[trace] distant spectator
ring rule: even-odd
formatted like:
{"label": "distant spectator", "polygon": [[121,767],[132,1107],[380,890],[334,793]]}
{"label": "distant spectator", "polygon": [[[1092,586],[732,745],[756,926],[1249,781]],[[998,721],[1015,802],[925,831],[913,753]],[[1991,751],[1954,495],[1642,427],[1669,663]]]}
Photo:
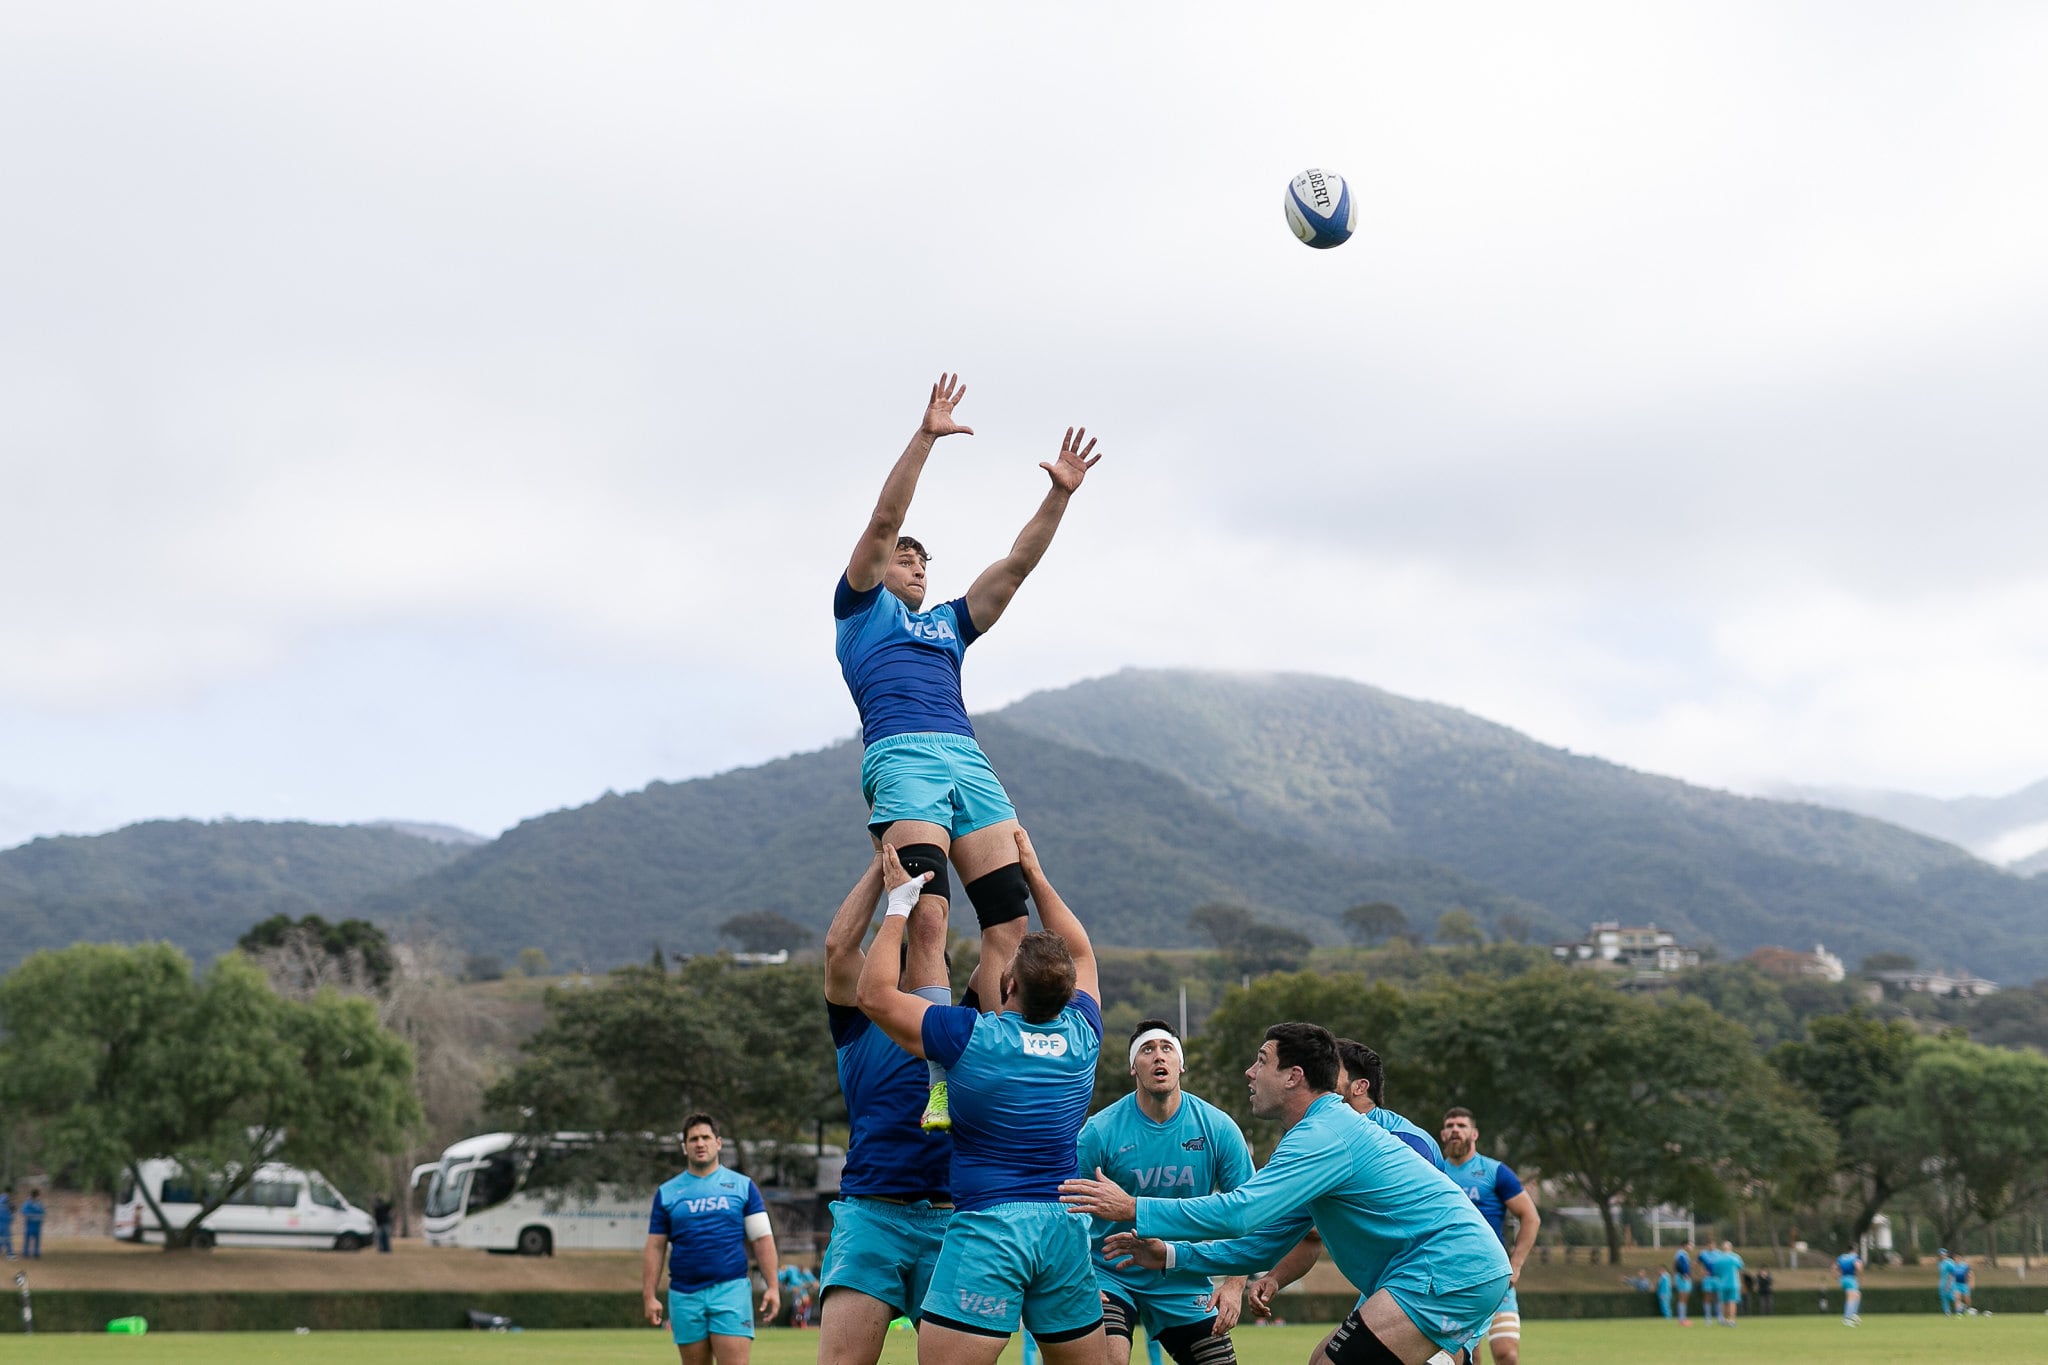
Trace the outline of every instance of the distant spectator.
{"label": "distant spectator", "polygon": [[31,1189],[29,1199],[21,1206],[20,1211],[24,1224],[22,1254],[24,1258],[40,1259],[42,1252],[42,1226],[45,1214],[44,1206],[41,1201],[41,1189]]}
{"label": "distant spectator", "polygon": [[388,1194],[380,1193],[373,1204],[373,1218],[375,1225],[376,1247],[378,1252],[387,1254],[391,1253],[391,1242],[393,1223],[393,1204]]}
{"label": "distant spectator", "polygon": [[1767,1268],[1758,1272],[1756,1279],[1756,1311],[1768,1315],[1774,1313],[1774,1281],[1772,1272]]}
{"label": "distant spectator", "polygon": [[1656,1292],[1660,1314],[1665,1320],[1674,1317],[1673,1298],[1673,1278],[1670,1268],[1661,1269],[1656,1284]]}
{"label": "distant spectator", "polygon": [[1621,1282],[1627,1287],[1638,1292],[1649,1292],[1652,1288],[1652,1284],[1645,1271],[1639,1269],[1632,1274],[1621,1277]]}
{"label": "distant spectator", "polygon": [[10,1189],[0,1189],[0,1255],[9,1260],[16,1259],[12,1244],[12,1231],[14,1215],[14,1191]]}

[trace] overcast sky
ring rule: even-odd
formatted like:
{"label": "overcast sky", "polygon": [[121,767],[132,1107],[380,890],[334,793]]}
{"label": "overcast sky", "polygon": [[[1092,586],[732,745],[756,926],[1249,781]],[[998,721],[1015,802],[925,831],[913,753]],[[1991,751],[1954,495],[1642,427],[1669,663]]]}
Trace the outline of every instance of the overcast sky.
{"label": "overcast sky", "polygon": [[[1993,794],[2048,775],[2048,9],[2031,3],[1402,6],[362,4],[13,4],[0,21],[0,845],[160,816],[446,820],[487,834],[549,809],[833,742],[856,727],[832,654],[829,590],[936,373],[963,372],[974,435],[939,446],[907,528],[933,547],[935,593],[960,592],[1031,513],[1065,426],[1085,423],[1105,450],[1047,560],[966,670],[975,709],[1129,665],[1315,670],[1462,707],[1582,752],[1739,790],[1785,780]],[[1358,236],[1331,253],[1300,247],[1282,221],[1283,187],[1308,165],[1346,174],[1362,204]]]}

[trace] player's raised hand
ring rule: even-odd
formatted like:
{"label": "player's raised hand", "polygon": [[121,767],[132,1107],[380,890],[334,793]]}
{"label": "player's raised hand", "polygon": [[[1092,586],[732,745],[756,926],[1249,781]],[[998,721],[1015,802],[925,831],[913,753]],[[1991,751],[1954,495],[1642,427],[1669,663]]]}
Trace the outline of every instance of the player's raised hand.
{"label": "player's raised hand", "polygon": [[1019,857],[1020,869],[1028,875],[1042,875],[1042,869],[1027,831],[1019,827],[1014,835]]}
{"label": "player's raised hand", "polygon": [[[913,881],[911,876],[901,862],[896,847],[884,842],[880,849],[884,888],[885,892],[891,892]],[[929,881],[934,874],[927,872],[919,875],[916,879],[919,885]]]}
{"label": "player's raised hand", "polygon": [[1279,1280],[1269,1273],[1252,1280],[1246,1290],[1246,1302],[1256,1316],[1263,1317],[1271,1316],[1273,1298],[1281,1287]]}
{"label": "player's raised hand", "polygon": [[943,374],[933,386],[920,431],[935,438],[955,434],[974,434],[972,428],[959,424],[954,418],[954,408],[964,398],[967,388],[954,374]]}
{"label": "player's raised hand", "polygon": [[1164,1270],[1166,1266],[1167,1243],[1157,1238],[1141,1238],[1130,1232],[1118,1232],[1104,1239],[1103,1254],[1111,1265],[1120,1267],[1131,1263],[1155,1270]]}
{"label": "player's raised hand", "polygon": [[1086,438],[1085,428],[1068,428],[1060,453],[1055,462],[1041,462],[1040,467],[1047,471],[1054,486],[1070,494],[1078,489],[1087,474],[1103,457],[1094,453],[1095,440]]}
{"label": "player's raised hand", "polygon": [[1136,1200],[1120,1186],[1106,1178],[1098,1166],[1094,1178],[1078,1177],[1067,1179],[1060,1187],[1060,1202],[1068,1208],[1110,1221],[1130,1221],[1136,1217]]}

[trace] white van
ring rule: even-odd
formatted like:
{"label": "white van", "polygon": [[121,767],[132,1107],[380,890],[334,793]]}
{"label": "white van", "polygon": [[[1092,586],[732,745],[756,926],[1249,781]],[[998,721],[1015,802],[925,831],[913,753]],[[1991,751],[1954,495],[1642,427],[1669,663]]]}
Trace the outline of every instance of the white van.
{"label": "white van", "polygon": [[[288,1247],[355,1251],[373,1244],[375,1224],[370,1214],[353,1206],[320,1174],[278,1163],[266,1163],[233,1198],[213,1211],[193,1235],[192,1246]],[[197,1192],[191,1179],[173,1162],[159,1159],[140,1162],[139,1170],[170,1226],[184,1228],[198,1210]],[[162,1245],[165,1232],[132,1179],[121,1191],[115,1204],[113,1230],[118,1239]]]}

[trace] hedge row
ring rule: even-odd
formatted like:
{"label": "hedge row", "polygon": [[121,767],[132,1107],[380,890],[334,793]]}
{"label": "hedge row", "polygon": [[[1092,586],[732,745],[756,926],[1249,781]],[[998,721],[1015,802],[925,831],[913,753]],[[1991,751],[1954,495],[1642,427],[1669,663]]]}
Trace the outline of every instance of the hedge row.
{"label": "hedge row", "polygon": [[[1576,1292],[1523,1292],[1518,1295],[1521,1316],[1527,1320],[1654,1317],[1660,1313],[1654,1293],[1621,1290]],[[1922,1288],[1881,1288],[1865,1290],[1861,1307],[1865,1315],[1938,1313],[1938,1294],[1932,1285]],[[2000,1313],[2048,1313],[2048,1285],[1982,1287],[1972,1297],[1977,1308]],[[1351,1311],[1357,1296],[1322,1294],[1282,1295],[1276,1306],[1290,1322],[1336,1322]],[[1809,1289],[1781,1291],[1774,1296],[1773,1315],[1840,1314],[1842,1306],[1841,1290],[1828,1288],[1823,1309],[1820,1291]],[[1701,1310],[1698,1292],[1691,1297],[1691,1312],[1697,1317]],[[1745,1304],[1745,1314],[1754,1310]]]}
{"label": "hedge row", "polygon": [[[45,1332],[98,1332],[111,1318],[145,1316],[152,1330],[186,1331],[395,1330],[453,1329],[466,1327],[468,1310],[500,1314],[529,1329],[631,1328],[643,1324],[639,1294],[615,1292],[238,1292],[202,1293],[54,1290],[34,1294],[35,1327]],[[1654,1295],[1625,1291],[1527,1293],[1519,1296],[1522,1315],[1530,1320],[1656,1316]],[[2048,1285],[1982,1287],[1974,1297],[1978,1308],[2003,1313],[2048,1312]],[[1355,1304],[1355,1295],[1287,1294],[1278,1304],[1290,1322],[1338,1322]],[[1870,1314],[1938,1312],[1936,1293],[1930,1288],[1877,1288],[1865,1292],[1862,1311]],[[1829,1289],[1823,1310],[1818,1292],[1810,1289],[1778,1293],[1773,1307],[1778,1316],[1841,1312],[1840,1290]],[[21,1330],[10,1294],[0,1310],[0,1332]]]}
{"label": "hedge row", "polygon": [[[466,1328],[469,1309],[504,1315],[523,1328],[628,1328],[644,1324],[638,1292],[228,1292],[210,1293],[50,1290],[33,1294],[35,1327],[44,1332],[98,1332],[114,1317],[146,1317],[152,1331],[289,1331],[302,1326],[316,1331],[446,1329]],[[20,1324],[11,1293],[0,1306],[0,1330],[19,1332]]]}

